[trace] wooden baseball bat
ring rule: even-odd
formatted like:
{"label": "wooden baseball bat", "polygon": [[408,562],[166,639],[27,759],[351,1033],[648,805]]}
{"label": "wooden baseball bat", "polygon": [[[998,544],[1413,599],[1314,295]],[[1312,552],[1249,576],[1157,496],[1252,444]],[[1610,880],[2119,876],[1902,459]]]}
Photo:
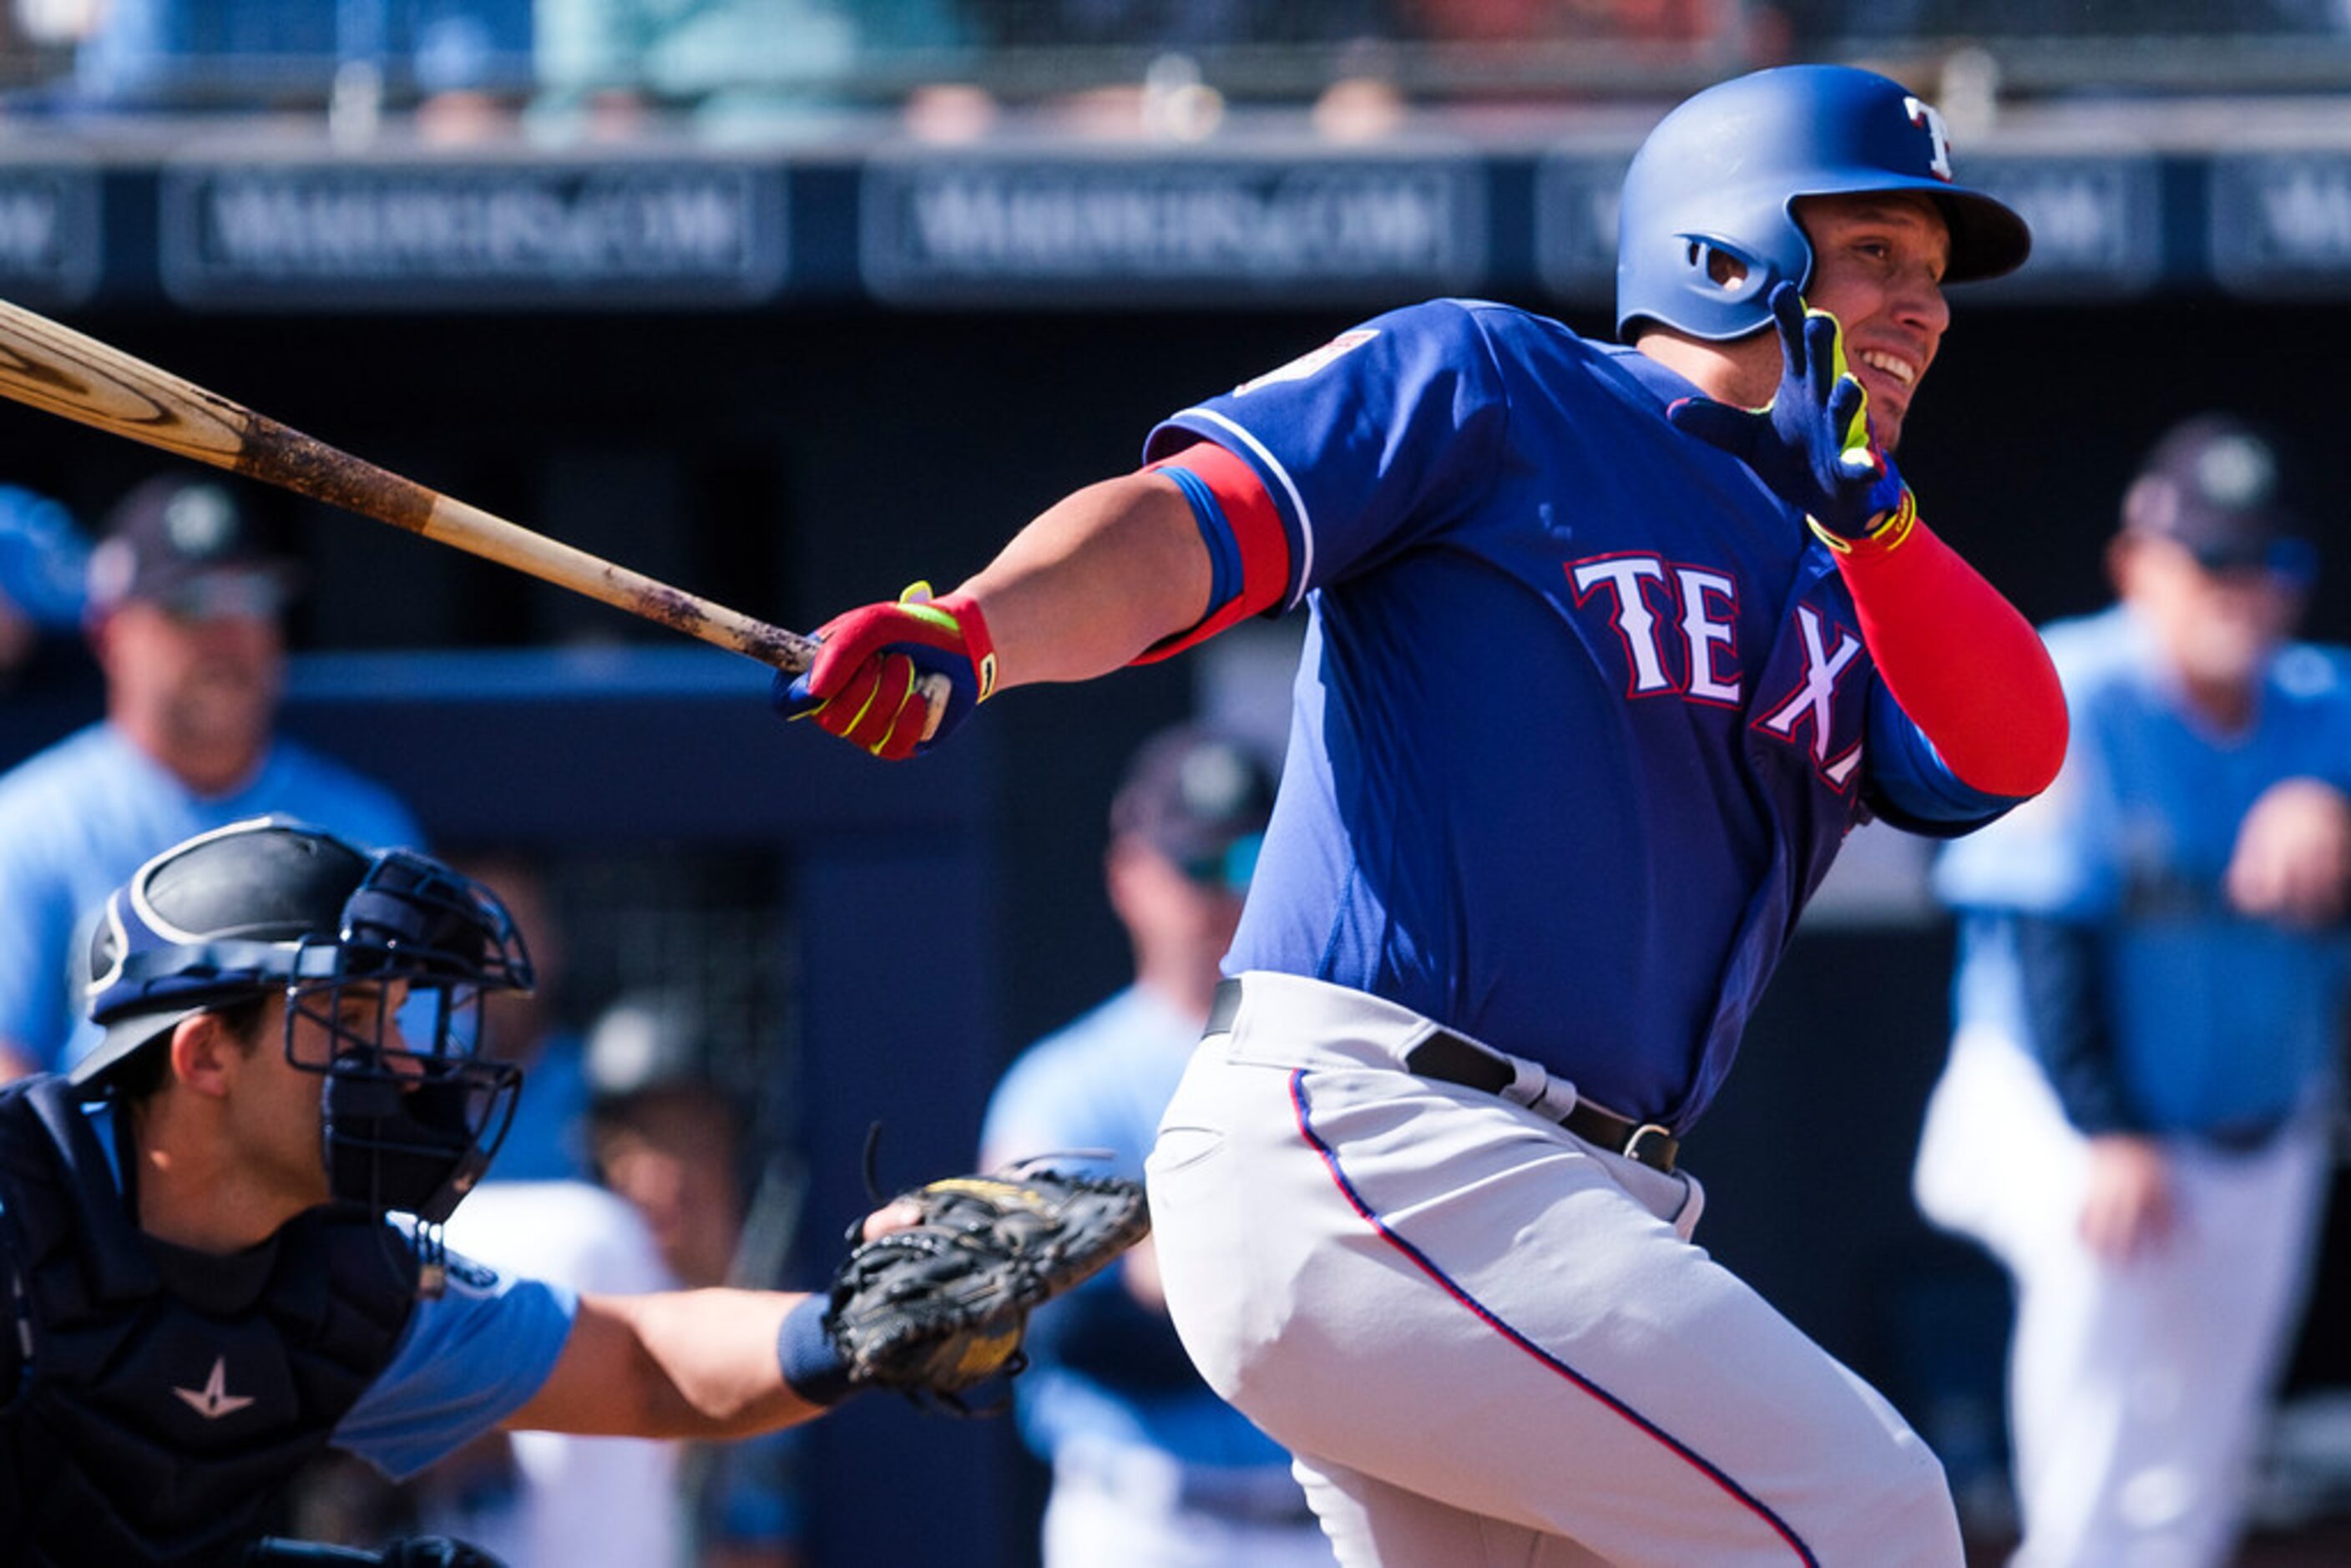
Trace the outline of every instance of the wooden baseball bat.
{"label": "wooden baseball bat", "polygon": [[815,641],[747,616],[520,527],[352,455],[30,310],[0,300],[0,395],[138,442],[303,495],[477,555],[789,673],[804,672],[814,657]]}

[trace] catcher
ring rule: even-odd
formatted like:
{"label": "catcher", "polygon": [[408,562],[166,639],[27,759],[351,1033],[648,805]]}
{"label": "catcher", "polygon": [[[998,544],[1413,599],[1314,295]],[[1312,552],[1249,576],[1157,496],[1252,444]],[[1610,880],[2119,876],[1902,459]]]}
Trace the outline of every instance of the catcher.
{"label": "catcher", "polygon": [[434,860],[404,851],[371,852],[308,826],[273,818],[235,824],[164,851],[109,897],[89,937],[82,1006],[103,1037],[68,1073],[24,1079],[0,1091],[0,1266],[18,1333],[0,1335],[0,1562],[32,1567],[239,1563],[298,1466],[330,1444],[405,1476],[492,1427],[719,1439],[799,1423],[867,1385],[954,1396],[993,1375],[1015,1371],[1026,1310],[1102,1266],[1145,1228],[1138,1189],[1029,1171],[933,1183],[868,1215],[857,1247],[825,1294],[713,1290],[622,1297],[583,1295],[498,1273],[441,1249],[438,1228],[487,1167],[520,1087],[516,1069],[473,1053],[481,996],[533,983],[523,938],[495,897]]}

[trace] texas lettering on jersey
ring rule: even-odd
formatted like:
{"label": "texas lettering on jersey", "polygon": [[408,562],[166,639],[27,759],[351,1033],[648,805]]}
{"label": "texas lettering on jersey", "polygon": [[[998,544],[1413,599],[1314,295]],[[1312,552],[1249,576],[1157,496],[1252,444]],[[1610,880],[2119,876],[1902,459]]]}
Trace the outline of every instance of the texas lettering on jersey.
{"label": "texas lettering on jersey", "polygon": [[1627,699],[1674,696],[1690,703],[1746,712],[1753,732],[1802,749],[1820,778],[1840,795],[1848,790],[1860,767],[1865,706],[1862,696],[1871,667],[1858,632],[1841,623],[1823,606],[1800,601],[1780,632],[1758,679],[1750,685],[1740,643],[1740,585],[1729,572],[1626,551],[1570,561],[1565,568],[1577,610],[1601,617],[1624,650]]}

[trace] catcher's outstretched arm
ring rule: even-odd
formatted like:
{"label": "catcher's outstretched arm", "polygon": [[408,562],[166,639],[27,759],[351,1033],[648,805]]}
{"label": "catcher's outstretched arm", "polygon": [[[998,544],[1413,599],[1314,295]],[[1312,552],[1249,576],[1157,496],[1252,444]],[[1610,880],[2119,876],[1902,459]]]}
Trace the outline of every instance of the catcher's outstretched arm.
{"label": "catcher's outstretched arm", "polygon": [[[820,1324],[827,1300],[806,1293],[712,1289],[627,1296],[583,1294],[569,1337],[551,1375],[535,1396],[502,1424],[509,1429],[659,1437],[726,1438],[786,1427],[814,1417],[849,1390],[848,1372],[820,1329],[784,1337],[784,1323],[798,1310],[802,1325]],[[898,1200],[875,1210],[862,1222],[862,1234],[868,1240],[920,1224],[924,1211],[911,1201]]]}
{"label": "catcher's outstretched arm", "polygon": [[581,1295],[569,1335],[547,1382],[503,1426],[584,1435],[720,1439],[799,1425],[848,1395],[873,1385],[946,1399],[1023,1364],[1018,1355],[1029,1310],[1098,1271],[1148,1231],[1143,1191],[1135,1183],[1022,1169],[940,1180],[904,1194],[865,1218],[862,1241],[842,1263],[827,1295],[716,1289],[632,1295]]}
{"label": "catcher's outstretched arm", "polygon": [[[849,1374],[820,1326],[826,1299],[799,1291],[664,1291],[652,1295],[582,1295],[561,1354],[538,1393],[502,1424],[516,1432],[573,1432],[583,1437],[749,1437],[820,1416],[849,1389]],[[868,1241],[923,1222],[920,1206],[900,1198],[867,1215],[860,1230]],[[799,1311],[800,1332],[786,1339],[783,1325]]]}
{"label": "catcher's outstretched arm", "polygon": [[571,1332],[550,1375],[536,1395],[502,1424],[510,1429],[546,1430],[584,1435],[713,1439],[737,1437],[799,1424],[822,1413],[826,1406],[803,1397],[787,1383],[778,1353],[778,1336],[788,1312],[814,1299],[800,1293],[713,1289],[630,1296],[581,1295]]}

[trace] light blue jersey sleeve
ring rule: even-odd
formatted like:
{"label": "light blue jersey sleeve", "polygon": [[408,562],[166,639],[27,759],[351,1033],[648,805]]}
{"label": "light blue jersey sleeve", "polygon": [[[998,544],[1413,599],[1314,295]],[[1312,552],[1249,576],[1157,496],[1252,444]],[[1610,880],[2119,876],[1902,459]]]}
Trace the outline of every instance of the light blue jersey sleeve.
{"label": "light blue jersey sleeve", "polygon": [[56,1066],[55,1055],[71,1029],[68,955],[81,904],[95,905],[118,874],[120,855],[94,864],[92,818],[113,806],[112,797],[86,784],[79,758],[106,747],[103,725],[89,727],[0,776],[0,926],[8,936],[0,945],[0,1040],[24,1049],[38,1066]]}
{"label": "light blue jersey sleeve", "polygon": [[2277,700],[2289,704],[2306,755],[2299,759],[2301,771],[2351,794],[2351,649],[2313,644],[2295,644],[2282,653],[2273,667],[2271,679]]}
{"label": "light blue jersey sleeve", "polygon": [[1956,910],[2002,911],[2083,921],[2094,920],[2111,911],[2119,894],[2118,873],[2093,814],[2084,810],[2090,789],[2071,763],[2050,789],[1978,833],[1951,844],[1937,860],[1932,883],[1940,900]]}
{"label": "light blue jersey sleeve", "polygon": [[6,957],[0,960],[0,1039],[25,1050],[38,1065],[48,1065],[47,1057],[71,1027],[66,1009],[70,983],[67,964],[74,925],[70,894],[45,874],[24,839],[0,832],[0,910],[7,923]]}
{"label": "light blue jersey sleeve", "polygon": [[223,806],[234,818],[277,811],[326,828],[371,849],[426,848],[423,829],[406,805],[386,787],[295,742],[280,740],[262,773],[244,793]]}
{"label": "light blue jersey sleeve", "polygon": [[469,1259],[449,1255],[445,1293],[418,1303],[392,1363],[348,1413],[335,1433],[335,1444],[367,1459],[395,1479],[405,1479],[492,1428],[532,1398],[551,1374],[578,1310],[577,1294],[565,1288],[527,1279],[510,1279]]}

